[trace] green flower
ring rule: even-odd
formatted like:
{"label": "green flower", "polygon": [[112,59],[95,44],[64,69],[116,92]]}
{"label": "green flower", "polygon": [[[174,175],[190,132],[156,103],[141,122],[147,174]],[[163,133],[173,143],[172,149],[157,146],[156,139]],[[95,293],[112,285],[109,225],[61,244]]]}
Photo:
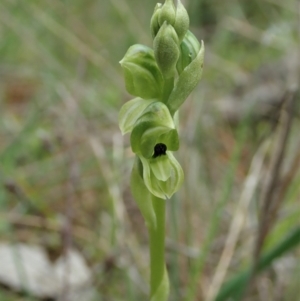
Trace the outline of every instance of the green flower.
{"label": "green flower", "polygon": [[133,95],[138,96],[145,99],[158,98],[160,97],[162,90],[163,82],[163,78],[154,57],[154,53],[152,49],[143,45],[137,44],[130,47],[124,57],[120,62],[124,72],[125,82],[126,88],[129,93]]}
{"label": "green flower", "polygon": [[[139,177],[135,174],[135,181],[141,182],[142,178],[146,187],[152,194],[160,198],[170,198],[180,187],[184,179],[182,168],[173,155],[171,151],[176,151],[179,147],[179,139],[177,130],[173,119],[166,105],[160,102],[155,99],[151,100],[146,100],[139,98],[135,98],[123,105],[119,115],[119,122],[120,128],[123,134],[131,131],[131,145],[133,152],[135,152],[140,160],[141,164]],[[132,190],[137,197],[142,193],[146,196],[145,192],[141,192],[144,188],[132,185]],[[140,205],[144,214],[150,214],[143,204]]]}
{"label": "green flower", "polygon": [[131,147],[134,153],[147,159],[158,157],[155,154],[159,151],[156,147],[158,144],[163,145],[166,147],[165,151],[174,151],[178,150],[179,146],[179,140],[178,133],[175,126],[174,121],[170,114],[169,110],[166,105],[161,102],[153,102],[143,111],[141,115],[136,121],[132,130],[131,137]]}

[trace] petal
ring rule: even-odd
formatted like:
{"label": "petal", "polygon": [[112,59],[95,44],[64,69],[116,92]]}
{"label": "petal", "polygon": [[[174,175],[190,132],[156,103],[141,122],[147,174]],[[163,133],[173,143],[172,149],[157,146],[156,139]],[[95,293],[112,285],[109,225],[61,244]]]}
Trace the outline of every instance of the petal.
{"label": "petal", "polygon": [[162,155],[156,158],[150,159],[150,166],[151,170],[156,178],[161,181],[167,181],[168,179],[171,175],[171,170],[172,166],[168,156],[166,155]]}

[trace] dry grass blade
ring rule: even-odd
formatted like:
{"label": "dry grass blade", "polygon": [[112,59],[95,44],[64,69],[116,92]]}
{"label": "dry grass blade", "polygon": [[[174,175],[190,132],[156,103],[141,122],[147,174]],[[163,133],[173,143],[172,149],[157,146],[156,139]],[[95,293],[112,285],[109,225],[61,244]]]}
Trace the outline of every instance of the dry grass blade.
{"label": "dry grass blade", "polygon": [[126,22],[130,31],[136,36],[137,34],[141,37],[140,38],[143,43],[149,41],[149,37],[148,36],[143,29],[139,21],[133,14],[131,8],[127,3],[126,1],[115,0],[111,0],[111,5],[113,5],[115,9],[119,14]]}
{"label": "dry grass blade", "polygon": [[[265,1],[275,5],[279,6],[279,7],[294,13],[296,12],[294,7],[290,4],[286,2],[283,2],[279,0],[263,0]],[[296,2],[295,3],[296,5]]]}
{"label": "dry grass blade", "polygon": [[[279,182],[280,175],[285,152],[293,118],[293,111],[296,98],[295,91],[288,91],[284,97],[281,111],[280,118],[275,137],[273,149],[271,156],[270,166],[266,180],[262,190],[261,199],[262,207],[260,211],[259,223],[257,236],[254,247],[252,273],[247,285],[244,291],[245,292],[250,289],[252,283],[257,270],[259,266],[259,261],[265,240],[271,228],[271,214],[274,214],[274,210],[272,210],[275,200],[277,203],[275,196]],[[278,211],[279,206],[276,207]],[[282,204],[282,199],[280,201]]]}
{"label": "dry grass blade", "polygon": [[235,248],[240,234],[243,228],[244,224],[247,214],[247,210],[254,194],[256,190],[258,184],[261,179],[261,171],[266,153],[266,144],[263,144],[257,152],[252,161],[249,173],[244,183],[244,185],[239,202],[237,206],[232,220],[223,251],[214,276],[212,280],[206,296],[206,301],[213,301],[217,295],[226,275],[229,266],[234,253]]}
{"label": "dry grass blade", "polygon": [[[235,19],[237,18],[230,17],[226,17],[224,21],[223,22],[223,26],[227,29],[234,32],[239,34],[251,40],[253,40],[259,43],[263,43],[263,39],[264,31],[257,28],[246,21]],[[266,46],[270,46],[275,49],[284,50],[286,49],[286,44],[281,41],[280,37],[276,37],[272,42]]]}
{"label": "dry grass blade", "polygon": [[[124,215],[125,209],[123,205],[123,202],[119,186],[117,184],[114,180],[114,176],[110,167],[106,161],[105,154],[105,150],[103,146],[99,140],[94,136],[90,135],[88,140],[92,149],[94,153],[99,162],[103,176],[106,180],[109,191],[112,201],[114,213],[116,214],[115,219],[121,224],[124,219]],[[120,241],[123,236],[119,228],[117,233]]]}
{"label": "dry grass blade", "polygon": [[224,72],[228,76],[232,77],[236,83],[243,84],[245,84],[249,79],[249,74],[242,69],[239,65],[231,61],[225,59],[221,57],[216,54],[210,49],[207,50],[206,59],[207,63],[209,64],[220,71]]}
{"label": "dry grass blade", "polygon": [[266,183],[263,189],[261,198],[262,202],[261,201],[262,206],[261,210],[259,228],[254,254],[254,261],[258,261],[257,260],[263,246],[263,243],[268,232],[269,231],[270,209],[274,200],[274,192],[277,191],[276,186],[277,188],[280,175],[288,138],[292,124],[294,103],[296,98],[294,92],[288,92],[285,97],[283,107],[282,107],[280,119],[277,131],[276,139],[272,154],[269,172],[267,178]]}
{"label": "dry grass blade", "polygon": [[96,66],[104,70],[105,70],[104,75],[106,75],[113,83],[117,84],[120,82],[118,79],[120,75],[108,61],[103,58],[99,53],[91,49],[88,45],[83,42],[74,34],[55,20],[42,10],[33,4],[28,4],[34,17],[42,23],[46,28],[72,47],[73,49],[78,51],[82,55],[85,57]]}
{"label": "dry grass blade", "polygon": [[[273,225],[277,217],[277,214],[281,203],[288,189],[291,182],[297,175],[300,169],[300,150],[295,156],[293,161],[292,161],[290,170],[284,175],[281,181],[280,186],[277,193],[273,203],[270,207],[269,222],[270,225]],[[299,145],[299,151],[300,149],[300,143]]]}
{"label": "dry grass blade", "polygon": [[56,58],[52,55],[50,51],[41,44],[35,36],[32,31],[28,30],[28,28],[24,27],[20,22],[16,20],[10,12],[6,9],[4,5],[0,4],[0,22],[1,22],[10,29],[17,34],[27,47],[31,49],[34,53],[41,57],[48,65],[53,67],[58,70],[62,69],[61,65]]}
{"label": "dry grass blade", "polygon": [[[25,227],[37,229],[42,229],[47,231],[56,232],[61,232],[62,228],[61,224],[55,221],[42,217],[35,216],[29,215],[24,215],[16,213],[10,213],[8,214],[0,214],[0,219],[9,223],[15,226]],[[95,240],[95,237],[92,232],[85,228],[80,226],[73,226],[73,234],[76,238],[85,242],[85,243],[89,243]]]}

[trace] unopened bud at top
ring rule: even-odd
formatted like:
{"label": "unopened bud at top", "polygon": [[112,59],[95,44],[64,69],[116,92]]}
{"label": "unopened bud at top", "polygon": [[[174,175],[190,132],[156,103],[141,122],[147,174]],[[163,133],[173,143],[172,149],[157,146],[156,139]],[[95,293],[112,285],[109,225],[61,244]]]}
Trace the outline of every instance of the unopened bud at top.
{"label": "unopened bud at top", "polygon": [[157,3],[155,7],[154,12],[151,18],[150,24],[150,28],[151,32],[153,38],[156,38],[155,37],[158,32],[160,28],[159,21],[158,22],[160,12],[162,5],[161,3]]}
{"label": "unopened bud at top", "polygon": [[175,6],[173,0],[166,0],[163,5],[159,3],[156,6],[153,15],[151,19],[150,27],[153,39],[157,35],[160,28],[166,22],[174,27],[180,43],[182,41],[189,27],[189,18],[188,14],[186,10],[180,1],[181,0],[175,0]]}
{"label": "unopened bud at top", "polygon": [[173,25],[175,22],[176,13],[175,8],[173,1],[174,0],[165,0],[165,2],[164,4],[159,11],[159,18],[158,16],[159,25],[161,26],[166,22],[169,24]]}
{"label": "unopened bud at top", "polygon": [[165,22],[160,29],[157,35],[154,40],[154,55],[157,63],[164,77],[165,78],[169,78],[174,77],[176,69],[176,64],[178,60],[180,52],[179,49],[179,42],[178,37],[173,27]]}
{"label": "unopened bud at top", "polygon": [[178,36],[180,42],[182,41],[185,35],[188,30],[189,26],[189,17],[187,12],[185,8],[182,4],[180,0],[176,0],[176,16],[174,25],[173,25],[176,32]]}

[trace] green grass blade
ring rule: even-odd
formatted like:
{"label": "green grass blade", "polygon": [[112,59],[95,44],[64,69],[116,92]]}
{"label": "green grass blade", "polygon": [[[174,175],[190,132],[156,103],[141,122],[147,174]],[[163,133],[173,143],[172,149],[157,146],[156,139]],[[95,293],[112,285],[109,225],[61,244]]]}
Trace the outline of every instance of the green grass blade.
{"label": "green grass blade", "polygon": [[[292,231],[277,245],[272,249],[264,254],[261,258],[258,265],[257,274],[270,266],[273,261],[286,253],[295,247],[300,244],[300,225]],[[251,267],[244,271],[243,271],[230,280],[224,284],[216,298],[215,301],[224,301],[231,297],[231,300],[235,301],[242,292],[244,288],[251,273]]]}

